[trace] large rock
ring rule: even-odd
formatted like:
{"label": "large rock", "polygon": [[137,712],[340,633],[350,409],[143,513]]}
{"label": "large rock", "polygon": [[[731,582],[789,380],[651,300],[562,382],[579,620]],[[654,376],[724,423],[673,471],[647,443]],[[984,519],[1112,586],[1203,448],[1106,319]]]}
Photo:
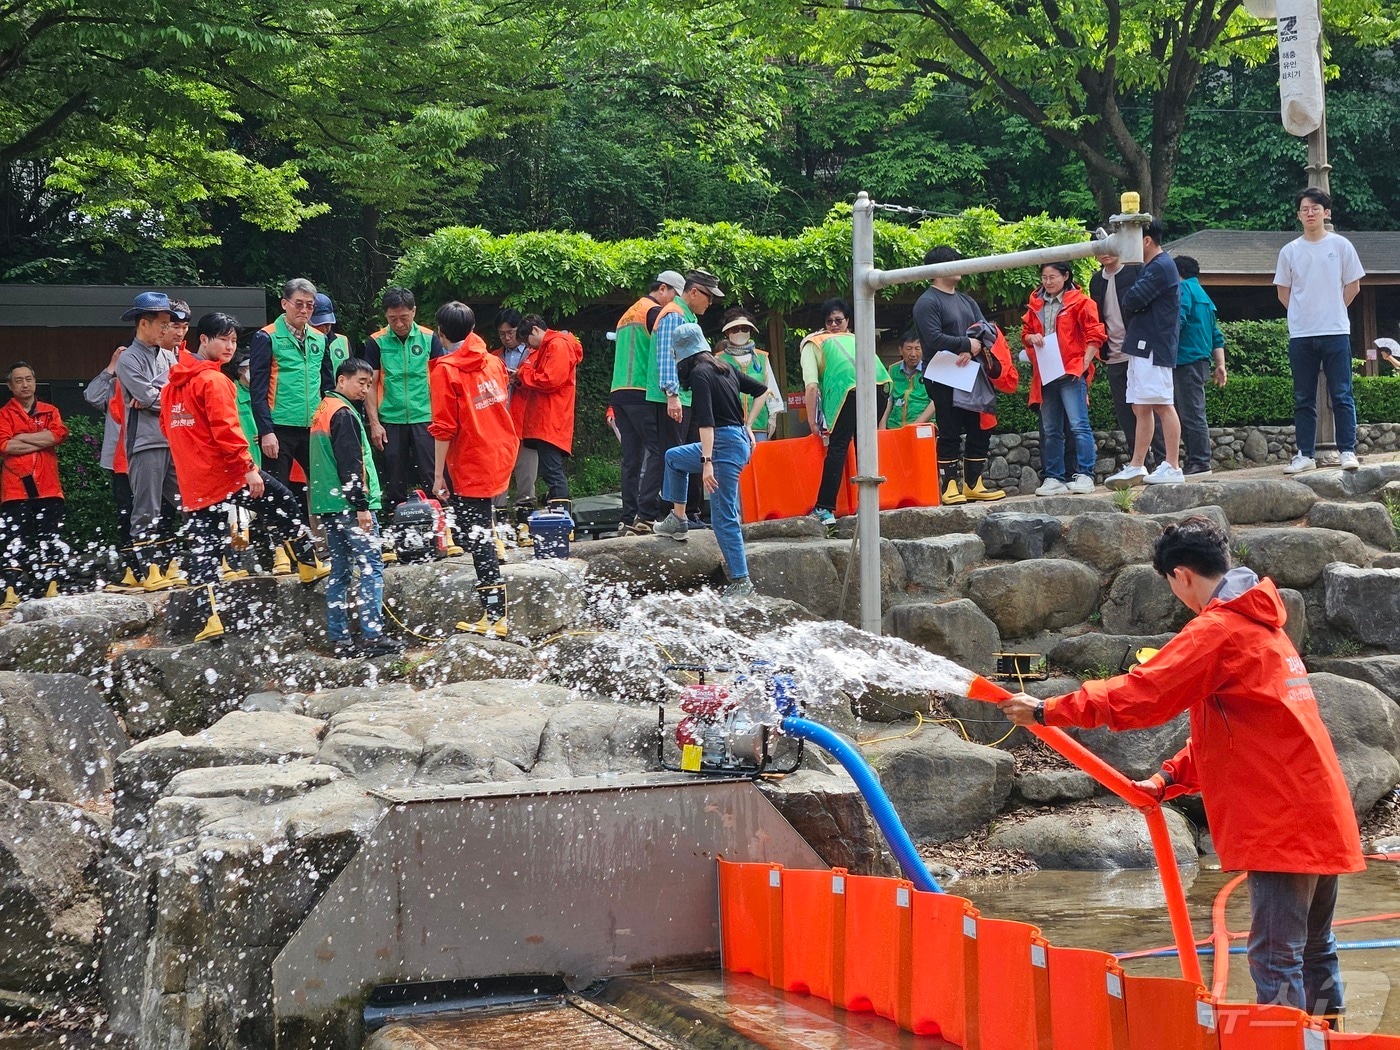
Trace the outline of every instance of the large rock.
{"label": "large rock", "polygon": [[1042,558],[1061,536],[1061,524],[1059,519],[1048,515],[1007,512],[992,512],[978,524],[977,531],[985,546],[986,556],[990,558],[1020,560]]}
{"label": "large rock", "polygon": [[1330,623],[1343,629],[1362,642],[1392,651],[1400,650],[1400,569],[1366,569],[1340,563],[1326,565],[1324,575],[1326,615]]}
{"label": "large rock", "polygon": [[129,649],[112,660],[114,689],[129,732],[138,740],[168,731],[194,732],[213,724],[220,716],[237,707],[245,696],[267,687],[267,677],[253,661],[253,651],[227,641],[217,645],[200,644],[170,648]]}
{"label": "large rock", "polygon": [[1303,593],[1293,588],[1279,588],[1279,596],[1284,606],[1286,619],[1284,626],[1284,630],[1293,646],[1301,653],[1304,651],[1308,634],[1307,601]]}
{"label": "large rock", "polygon": [[834,867],[844,867],[856,874],[887,875],[898,870],[885,850],[882,836],[870,815],[868,806],[854,783],[844,771],[822,773],[804,769],[780,779],[759,781],[760,790],[826,863]]}
{"label": "large rock", "polygon": [[1064,538],[1064,549],[1069,556],[1089,564],[1103,572],[1111,572],[1126,564],[1150,562],[1154,545],[1162,530],[1161,524],[1152,519],[1120,513],[1093,513],[1077,516],[1071,520]]}
{"label": "large rock", "polygon": [[1388,509],[1380,503],[1345,503],[1319,502],[1312,507],[1307,516],[1308,527],[1329,529],[1351,533],[1367,543],[1387,551],[1393,550],[1396,544],[1396,532]]}
{"label": "large rock", "polygon": [[1174,485],[1147,486],[1136,501],[1136,509],[1143,514],[1157,514],[1213,505],[1221,507],[1234,525],[1291,521],[1303,517],[1318,498],[1312,490],[1296,481],[1272,479],[1241,479]]}
{"label": "large rock", "polygon": [[433,650],[428,658],[414,667],[409,677],[414,686],[425,687],[469,680],[504,679],[526,679],[541,670],[540,663],[528,649],[521,645],[502,640],[467,634],[459,634],[447,639]]}
{"label": "large rock", "polygon": [[64,803],[33,800],[13,784],[0,782],[0,912],[4,918],[5,947],[0,953],[0,989],[47,994],[78,988],[95,977],[102,912],[95,881],[108,830],[98,819],[83,810]]}
{"label": "large rock", "polygon": [[1027,803],[1038,806],[1053,805],[1088,800],[1099,792],[1099,785],[1088,774],[1076,769],[1051,769],[1037,771],[1017,776],[1014,781],[1015,792]]}
{"label": "large rock", "polygon": [[[918,539],[928,537],[975,532],[978,522],[987,514],[987,508],[976,503],[950,506],[903,508],[882,512],[880,516],[880,532],[882,537],[890,539]],[[838,524],[836,536],[849,539],[853,532],[856,518],[850,517]]]}
{"label": "large rock", "polygon": [[963,740],[959,735],[941,726],[926,726],[916,736],[865,745],[864,750],[907,830],[916,841],[943,841],[963,836],[986,823],[1003,807],[1010,793],[1016,762],[1009,753]]}
{"label": "large rock", "polygon": [[1298,481],[1313,490],[1320,497],[1327,500],[1362,498],[1369,496],[1400,480],[1400,463],[1390,462],[1363,466],[1355,471],[1318,471],[1299,475]]}
{"label": "large rock", "polygon": [[1060,640],[1047,655],[1049,665],[1083,676],[1105,677],[1121,673],[1123,666],[1131,667],[1134,662],[1133,654],[1143,647],[1160,648],[1173,637],[1170,633],[1122,635],[1114,634],[1088,633]]}
{"label": "large rock", "polygon": [[959,575],[982,561],[985,556],[985,547],[978,536],[957,534],[913,540],[894,540],[894,547],[903,558],[907,583],[920,591],[945,592]]}
{"label": "large rock", "polygon": [[1330,674],[1362,681],[1378,689],[1396,703],[1400,705],[1400,654],[1357,658],[1310,658],[1308,664],[1310,671]]}
{"label": "large rock", "polygon": [[742,534],[746,543],[768,540],[788,540],[827,539],[827,531],[825,525],[809,515],[802,515],[797,517],[773,519],[748,523],[742,526]]}
{"label": "large rock", "polygon": [[[860,606],[859,591],[859,551],[854,551],[850,542],[843,540],[831,540],[825,542],[833,568],[842,581],[851,580],[845,608],[833,608],[830,617],[843,618],[851,622],[858,622]],[[906,588],[906,574],[904,560],[892,540],[881,538],[880,545],[881,594],[885,605],[903,594]],[[835,601],[839,607],[840,596],[838,591]]]}
{"label": "large rock", "polygon": [[1119,635],[1158,634],[1178,631],[1191,617],[1191,611],[1173,595],[1167,582],[1149,565],[1129,565],[1121,570],[1115,578],[1102,607],[1103,626],[1106,632]]}
{"label": "large rock", "polygon": [[1188,715],[1184,713],[1160,726],[1116,732],[1106,728],[1086,729],[1068,729],[1068,733],[1109,764],[1132,779],[1144,779],[1159,771],[1164,761],[1173,756],[1184,746],[1190,732]]}
{"label": "large rock", "polygon": [[1319,528],[1263,528],[1251,530],[1241,535],[1239,541],[1241,561],[1260,575],[1271,577],[1278,586],[1305,589],[1318,582],[1326,566],[1335,561],[1364,566],[1370,562],[1370,554],[1364,543],[1351,533]]}
{"label": "large rock", "polygon": [[725,578],[724,562],[711,530],[691,531],[683,543],[659,536],[620,543],[581,544],[573,548],[573,556],[586,562],[586,577],[589,582],[618,586],[635,595],[654,592],[692,589],[710,584],[721,584]]}
{"label": "large rock", "polygon": [[551,711],[541,734],[537,761],[529,773],[536,778],[587,776],[617,772],[642,772],[659,768],[657,749],[657,720],[654,711],[613,704],[574,702]]}
{"label": "large rock", "polygon": [[[797,544],[777,541],[767,541],[748,546],[746,552],[751,580],[758,591],[765,595],[797,602],[823,618],[834,618],[839,603],[842,581],[831,558],[832,544],[819,542]],[[848,602],[853,609],[858,607],[858,588],[853,586]]]}
{"label": "large rock", "polygon": [[[578,560],[542,559],[502,566],[502,575],[507,591],[510,637],[540,639],[577,625],[586,611],[585,568]],[[452,634],[458,621],[479,619],[481,612],[476,590],[478,581],[469,563],[457,558],[431,564],[409,566],[394,574],[392,587],[386,577],[385,606],[394,618],[420,636],[439,637]],[[610,545],[621,551],[634,550],[659,541]],[[597,544],[581,544],[575,550],[584,550]],[[318,614],[324,623],[324,601]]]}
{"label": "large rock", "polygon": [[[1029,854],[1043,869],[1096,870],[1156,867],[1156,861],[1145,819],[1139,812],[1126,807],[1082,804],[1069,807],[1016,824],[999,826],[989,837],[988,844],[996,848],[1018,850]],[[1197,865],[1198,859],[1192,828],[1181,814],[1170,808],[1164,809],[1176,859],[1180,866]]]}
{"label": "large rock", "polygon": [[16,610],[12,623],[34,623],[42,620],[72,617],[95,617],[108,622],[110,636],[129,636],[141,634],[151,625],[155,613],[150,602],[141,596],[97,593],[27,600]]}
{"label": "large rock", "polygon": [[1067,495],[1043,497],[1034,497],[1016,502],[1017,510],[1022,513],[1058,517],[1068,517],[1088,513],[1120,513],[1111,496],[1106,494],[1092,496],[1080,495]]}
{"label": "large rock", "polygon": [[[598,635],[566,636],[555,639],[539,649],[536,654],[547,680],[580,693],[604,696],[623,702],[650,705],[676,695],[678,686],[667,673],[667,666],[675,661],[651,638],[618,631],[609,631]],[[676,658],[683,662],[688,653]]]}
{"label": "large rock", "polygon": [[1316,673],[1309,676],[1320,714],[1332,738],[1352,799],[1358,821],[1363,820],[1378,800],[1389,793],[1400,780],[1400,709],[1381,691],[1362,681],[1325,673]]}
{"label": "large rock", "polygon": [[1085,621],[1098,605],[1099,577],[1093,570],[1077,562],[1051,559],[1043,559],[974,570],[968,577],[968,595],[997,625],[1004,638],[1024,637],[1045,630],[1055,630]]}
{"label": "large rock", "polygon": [[1001,640],[996,626],[972,600],[959,599],[941,604],[917,603],[897,606],[890,611],[892,634],[939,655],[944,656],[978,673],[989,674],[994,668],[994,653],[1000,650]]}
{"label": "large rock", "polygon": [[0,628],[0,669],[46,673],[73,673],[88,676],[96,675],[105,666],[113,627],[107,619],[91,616],[56,616],[31,622],[13,623]]}
{"label": "large rock", "polygon": [[40,799],[69,802],[99,799],[113,784],[117,759],[129,746],[125,735],[99,694],[85,679],[75,675],[40,675],[0,672],[0,778]]}
{"label": "large rock", "polygon": [[[300,639],[315,619],[309,613],[314,594],[324,608],[324,585],[307,589],[294,577],[257,576],[218,584],[215,588],[215,603],[228,639],[252,636],[266,642],[270,637]],[[208,615],[207,595],[204,587],[188,587],[167,592],[164,607],[163,628],[166,639],[177,642],[189,642],[205,627]],[[324,612],[320,619],[324,637]]]}

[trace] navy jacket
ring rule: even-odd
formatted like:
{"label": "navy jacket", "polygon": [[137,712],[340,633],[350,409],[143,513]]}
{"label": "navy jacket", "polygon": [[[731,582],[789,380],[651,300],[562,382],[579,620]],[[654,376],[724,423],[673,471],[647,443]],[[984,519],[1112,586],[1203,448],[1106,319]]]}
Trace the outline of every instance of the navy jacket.
{"label": "navy jacket", "polygon": [[1136,280],[1122,297],[1126,331],[1123,352],[1131,356],[1151,358],[1153,364],[1162,367],[1175,367],[1178,349],[1180,324],[1180,277],[1170,256],[1164,250],[1143,267]]}

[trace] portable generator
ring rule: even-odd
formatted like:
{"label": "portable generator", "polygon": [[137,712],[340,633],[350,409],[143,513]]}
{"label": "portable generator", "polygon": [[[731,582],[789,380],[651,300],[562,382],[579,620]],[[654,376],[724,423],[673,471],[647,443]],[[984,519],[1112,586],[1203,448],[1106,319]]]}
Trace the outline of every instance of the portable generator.
{"label": "portable generator", "polygon": [[[784,716],[798,713],[795,676],[775,669],[766,661],[755,661],[749,671],[739,673],[731,684],[707,681],[705,676],[733,672],[733,668],[672,664],[666,670],[693,673],[698,680],[683,687],[678,703],[684,715],[669,735],[666,705],[658,705],[658,762],[664,769],[714,775],[737,775],[788,774],[800,767],[803,751],[803,740],[787,745],[779,727]],[[781,753],[790,753],[790,762],[780,769],[774,763]],[[678,750],[679,762],[671,757]],[[674,739],[674,752],[668,743]]]}
{"label": "portable generator", "polygon": [[394,509],[392,522],[396,552],[402,560],[408,561],[443,557],[446,547],[446,516],[440,502],[420,489],[410,494],[408,498]]}

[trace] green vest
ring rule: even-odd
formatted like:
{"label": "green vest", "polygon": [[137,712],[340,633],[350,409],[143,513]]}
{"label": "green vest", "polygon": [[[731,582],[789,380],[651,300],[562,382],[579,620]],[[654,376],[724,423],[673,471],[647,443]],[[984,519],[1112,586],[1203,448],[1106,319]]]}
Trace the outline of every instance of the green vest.
{"label": "green vest", "polygon": [[[667,398],[659,384],[658,369],[655,365],[654,334],[653,335],[653,367],[647,379],[647,400],[665,405]],[[682,323],[694,323],[698,319],[683,300],[678,297],[668,307],[678,307],[682,317]],[[685,389],[679,389],[679,399],[682,406],[690,406],[692,402],[692,392]],[[663,308],[663,312],[656,320],[659,328],[663,317],[668,313],[668,308]]]}
{"label": "green vest", "polygon": [[362,472],[370,510],[379,510],[382,505],[380,486],[367,433],[359,412],[352,401],[332,391],[325,396],[313,418],[310,435],[310,468],[309,491],[310,509],[313,514],[341,513],[352,509],[342,494],[339,470],[333,451],[330,427],[332,416],[343,408],[349,408],[358,431],[362,455]]}
{"label": "green vest", "polygon": [[350,349],[348,339],[345,335],[336,334],[327,347],[333,363],[333,371],[350,358]]}
{"label": "green vest", "polygon": [[[821,410],[828,428],[832,427],[848,395],[856,386],[856,341],[853,333],[826,334],[818,333],[805,340],[815,342],[820,372]],[[878,358],[875,362],[875,381],[877,386],[889,385],[891,376]]]}
{"label": "green vest", "polygon": [[610,390],[647,390],[655,365],[654,339],[646,326],[647,313],[661,305],[649,297],[644,297],[631,307],[618,322],[615,337],[614,361]]}
{"label": "green vest", "polygon": [[235,382],[236,395],[240,425],[243,434],[248,443],[250,454],[256,467],[260,469],[262,465],[262,454],[258,438],[255,418],[252,409],[250,389],[240,382]]}
{"label": "green vest", "polygon": [[299,344],[282,315],[273,324],[262,329],[270,335],[272,347],[272,368],[269,397],[272,420],[275,425],[307,428],[321,400],[321,370],[326,351],[325,338],[308,325],[304,345]]}
{"label": "green vest", "polygon": [[886,429],[898,429],[916,420],[925,410],[929,403],[928,393],[923,381],[922,371],[917,369],[912,377],[906,374],[902,362],[889,371],[891,382],[891,405]]}
{"label": "green vest", "polygon": [[414,323],[406,339],[401,339],[388,327],[373,335],[380,352],[378,417],[381,423],[408,424],[428,423],[432,418],[429,388],[429,361],[433,332],[425,327]]}
{"label": "green vest", "polygon": [[[771,363],[767,353],[754,348],[751,353],[747,366],[741,367],[736,357],[727,350],[722,351],[718,356],[744,374],[766,386]],[[752,428],[757,432],[766,432],[768,428],[769,411],[765,397],[763,407],[755,419]],[[746,421],[755,399],[750,395],[741,393],[741,401]]]}

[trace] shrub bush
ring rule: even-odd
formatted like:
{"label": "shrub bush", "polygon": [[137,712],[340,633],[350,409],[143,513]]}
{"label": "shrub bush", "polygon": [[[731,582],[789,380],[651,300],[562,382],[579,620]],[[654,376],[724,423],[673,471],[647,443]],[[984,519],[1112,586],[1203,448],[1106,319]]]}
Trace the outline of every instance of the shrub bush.
{"label": "shrub bush", "polygon": [[70,431],[68,439],[58,448],[60,478],[65,498],[65,534],[69,543],[80,550],[90,544],[103,547],[119,545],[118,531],[109,473],[99,465],[103,434],[103,422],[87,416],[76,415],[64,420]]}
{"label": "shrub bush", "polygon": [[1290,376],[1288,352],[1288,332],[1286,319],[1223,321],[1218,325],[1225,338],[1227,368],[1232,377],[1269,376]]}

